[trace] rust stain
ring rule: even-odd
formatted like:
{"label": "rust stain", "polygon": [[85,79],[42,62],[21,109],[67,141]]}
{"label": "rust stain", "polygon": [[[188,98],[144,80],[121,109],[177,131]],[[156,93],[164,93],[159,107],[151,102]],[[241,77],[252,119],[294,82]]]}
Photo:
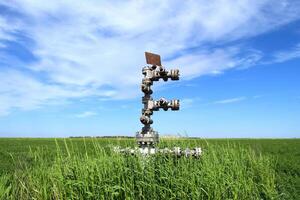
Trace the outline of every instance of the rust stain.
{"label": "rust stain", "polygon": [[149,52],[145,52],[145,55],[147,64],[155,65],[158,66],[162,66],[161,64],[161,60],[160,55],[151,53]]}

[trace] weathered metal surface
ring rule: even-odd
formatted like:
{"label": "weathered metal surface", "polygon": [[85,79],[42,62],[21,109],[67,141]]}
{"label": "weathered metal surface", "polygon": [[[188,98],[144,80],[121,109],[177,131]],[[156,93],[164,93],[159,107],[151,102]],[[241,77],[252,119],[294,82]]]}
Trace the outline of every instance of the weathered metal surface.
{"label": "weathered metal surface", "polygon": [[146,62],[148,64],[152,65],[161,66],[161,60],[160,55],[151,53],[149,52],[145,52]]}
{"label": "weathered metal surface", "polygon": [[161,98],[158,100],[153,100],[151,95],[153,92],[151,88],[154,81],[158,81],[162,78],[164,81],[173,80],[179,80],[179,69],[173,69],[169,71],[164,68],[161,64],[160,56],[156,54],[145,52],[147,65],[148,63],[152,66],[145,66],[142,70],[142,74],[145,76],[142,80],[141,89],[144,94],[142,101],[143,105],[144,103],[144,107],[142,110],[142,116],[140,117],[140,121],[144,126],[141,131],[136,134],[136,141],[140,147],[153,147],[159,142],[159,138],[158,133],[151,128],[152,121],[151,116],[154,111],[159,111],[159,109],[164,109],[166,112],[169,108],[174,111],[179,110],[180,105],[179,104],[179,100],[173,100],[169,101],[165,98]]}

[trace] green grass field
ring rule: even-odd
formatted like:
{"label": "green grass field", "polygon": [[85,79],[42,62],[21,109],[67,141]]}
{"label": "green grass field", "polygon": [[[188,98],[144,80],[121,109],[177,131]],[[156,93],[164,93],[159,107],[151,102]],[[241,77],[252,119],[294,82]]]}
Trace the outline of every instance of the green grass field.
{"label": "green grass field", "polygon": [[134,140],[129,139],[31,139],[1,138],[0,143],[0,199],[300,199],[300,139],[192,139],[162,140],[159,146],[164,147],[179,146],[183,148],[199,146],[203,148],[204,154],[200,159],[186,158],[177,158],[158,155],[145,158],[137,156],[125,156],[116,154],[110,150],[113,145],[126,146],[134,146]]}

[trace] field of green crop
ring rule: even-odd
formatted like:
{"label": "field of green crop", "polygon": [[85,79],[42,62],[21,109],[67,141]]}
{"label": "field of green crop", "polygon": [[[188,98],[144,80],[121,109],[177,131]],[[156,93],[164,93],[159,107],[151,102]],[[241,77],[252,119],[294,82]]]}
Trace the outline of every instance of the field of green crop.
{"label": "field of green crop", "polygon": [[300,199],[300,139],[193,139],[161,140],[160,147],[170,147],[179,146],[183,148],[199,146],[203,148],[204,152],[203,156],[199,159],[158,155],[147,157],[119,155],[110,150],[112,146],[117,145],[122,147],[129,146],[134,147],[134,140],[129,139],[31,139],[1,138],[0,143],[0,199],[113,199]]}

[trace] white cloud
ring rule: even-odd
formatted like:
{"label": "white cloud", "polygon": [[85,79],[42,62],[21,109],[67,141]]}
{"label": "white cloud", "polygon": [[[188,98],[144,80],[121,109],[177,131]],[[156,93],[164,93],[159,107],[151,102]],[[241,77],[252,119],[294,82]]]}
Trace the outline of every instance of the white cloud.
{"label": "white cloud", "polygon": [[261,56],[259,52],[250,52],[247,56],[243,56],[239,55],[240,47],[236,46],[232,47],[220,49],[215,49],[212,51],[205,51],[194,53],[184,56],[176,58],[169,62],[167,62],[167,65],[172,66],[180,66],[181,75],[183,76],[183,79],[191,79],[202,75],[209,74],[221,74],[225,70],[226,70],[238,67],[247,67],[251,65],[259,60]]}
{"label": "white cloud", "polygon": [[1,82],[0,87],[0,116],[9,114],[10,111],[14,109],[29,110],[38,108],[42,106],[48,105],[59,104],[65,103],[68,98],[80,98],[94,95],[96,94],[101,95],[104,97],[108,97],[113,93],[109,90],[105,91],[96,91],[92,89],[82,88],[69,86],[65,86],[54,84],[46,84],[27,74],[21,73],[17,71],[13,70],[2,70],[0,73],[0,78]]}
{"label": "white cloud", "polygon": [[97,115],[97,113],[90,111],[86,111],[82,113],[80,113],[75,115],[75,117],[80,118],[85,118]]}
{"label": "white cloud", "polygon": [[[12,108],[30,109],[44,105],[51,100],[97,96],[116,99],[132,98],[139,94],[139,84],[141,77],[141,68],[145,63],[143,55],[143,51],[151,51],[161,54],[163,59],[168,59],[162,63],[171,67],[179,66],[183,79],[189,79],[206,74],[219,74],[228,69],[251,65],[259,60],[261,56],[259,52],[245,52],[243,47],[226,44],[228,42],[261,34],[298,19],[300,15],[300,5],[296,2],[284,1],[276,2],[270,0],[244,1],[217,0],[213,1],[101,1],[92,0],[88,1],[54,0],[50,1],[17,0],[1,2],[6,6],[12,11],[19,13],[22,18],[15,16],[11,18],[0,15],[0,40],[19,40],[13,33],[17,32],[26,36],[34,43],[29,47],[37,61],[29,63],[24,63],[21,67],[35,76],[24,75],[22,70],[11,72],[7,75],[20,78],[20,83],[12,82],[8,93],[1,93],[1,103],[2,113],[8,113]],[[31,84],[26,90],[16,89],[27,81]],[[9,92],[15,90],[22,102],[14,101],[15,97]],[[212,43],[220,46],[218,48],[212,47]],[[37,79],[41,75],[45,80]],[[190,53],[191,48],[197,49]],[[3,89],[7,86],[2,84]],[[45,95],[45,90],[49,92]]]}
{"label": "white cloud", "polygon": [[10,34],[13,33],[17,30],[18,27],[16,26],[18,25],[17,23],[11,24],[10,24],[8,20],[0,15],[0,41],[3,40],[12,40],[14,37]]}
{"label": "white cloud", "polygon": [[289,50],[281,51],[278,52],[274,54],[274,59],[270,62],[283,62],[291,59],[298,58],[300,57],[300,43],[298,43],[295,47]]}
{"label": "white cloud", "polygon": [[238,97],[234,98],[226,99],[215,101],[214,104],[226,104],[239,102],[248,99],[245,97]]}

